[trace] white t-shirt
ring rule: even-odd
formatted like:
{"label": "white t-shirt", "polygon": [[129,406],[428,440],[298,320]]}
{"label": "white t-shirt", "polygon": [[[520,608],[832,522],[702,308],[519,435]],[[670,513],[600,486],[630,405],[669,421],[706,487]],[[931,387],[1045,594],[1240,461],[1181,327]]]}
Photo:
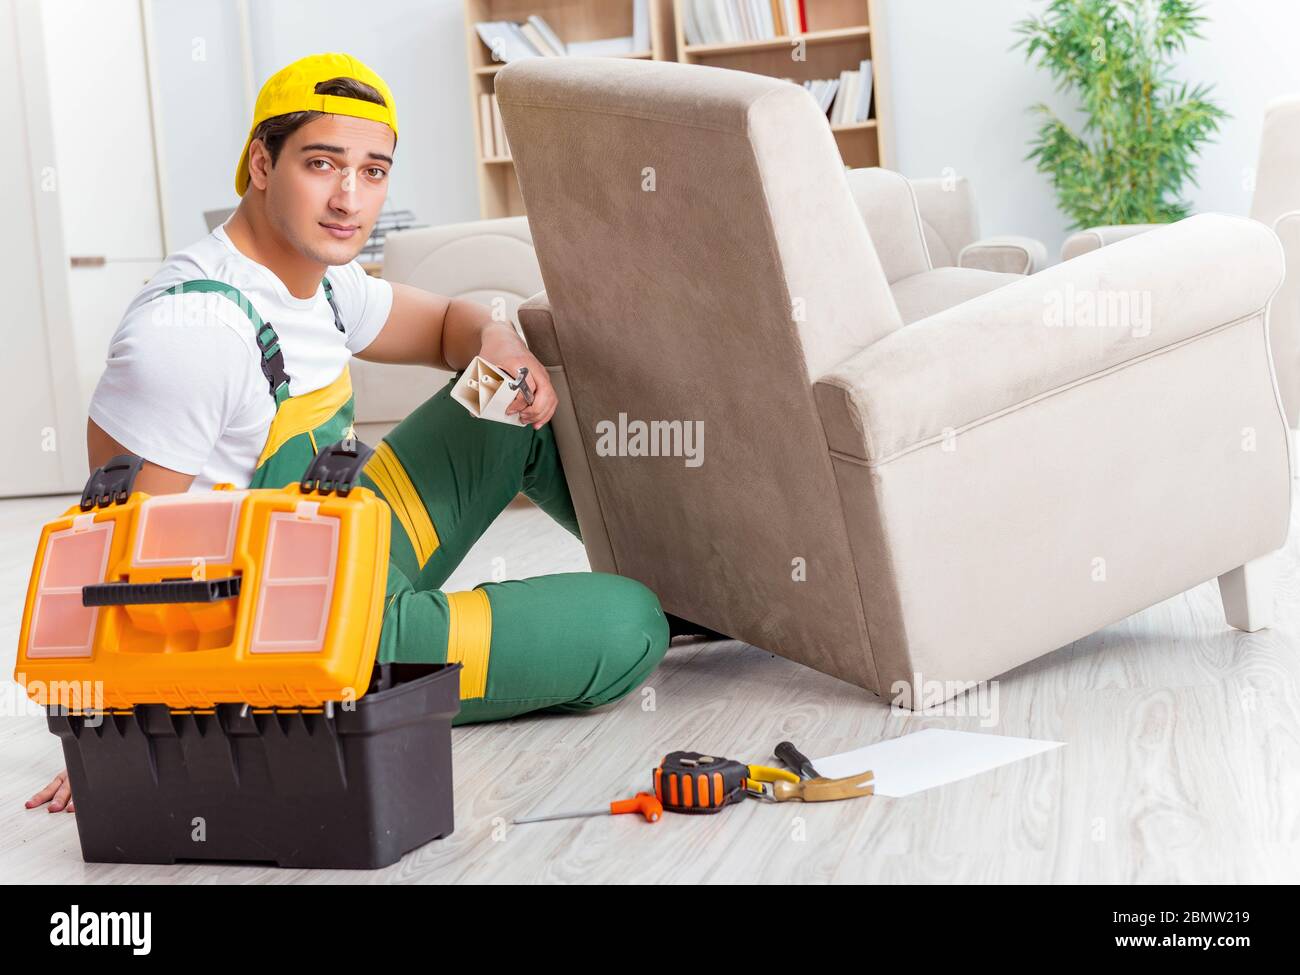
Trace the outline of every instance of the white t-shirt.
{"label": "white t-shirt", "polygon": [[278,335],[292,396],[306,394],[334,382],[353,354],[367,347],[386,323],[392,303],[392,284],[368,275],[356,261],[327,270],[345,332],[339,333],[322,285],[312,299],[297,299],[271,270],[240,253],[221,226],[193,245],[170,256],[130,304],[111,341],[105,370],[90,401],[89,417],[124,448],[160,466],[196,476],[190,490],[208,490],[214,483],[229,482],[241,488],[249,485],[276,409],[260,360],[253,324],[236,304],[220,293],[161,294],[177,283],[211,278],[237,288]]}

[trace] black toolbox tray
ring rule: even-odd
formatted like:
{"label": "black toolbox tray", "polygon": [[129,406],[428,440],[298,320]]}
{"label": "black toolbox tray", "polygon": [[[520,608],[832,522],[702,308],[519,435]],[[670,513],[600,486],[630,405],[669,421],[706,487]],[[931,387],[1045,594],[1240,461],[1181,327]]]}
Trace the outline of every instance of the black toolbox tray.
{"label": "black toolbox tray", "polygon": [[258,714],[240,704],[222,704],[207,712],[173,711],[165,705],[138,705],[131,710],[92,716],[49,712],[48,725],[62,740],[83,856],[87,862],[160,863],[207,861],[271,863],[282,867],[375,869],[396,862],[405,853],[454,831],[450,722],[459,710],[460,663],[452,664],[395,664],[376,666],[372,689],[348,707],[335,702],[331,714],[284,709]]}

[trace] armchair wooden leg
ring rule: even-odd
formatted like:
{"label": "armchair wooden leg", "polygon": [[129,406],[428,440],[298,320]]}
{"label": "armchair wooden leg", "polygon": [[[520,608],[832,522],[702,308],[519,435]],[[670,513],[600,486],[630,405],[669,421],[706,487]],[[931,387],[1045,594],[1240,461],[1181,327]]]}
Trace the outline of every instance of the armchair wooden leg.
{"label": "armchair wooden leg", "polygon": [[1270,553],[1234,569],[1218,577],[1218,581],[1226,619],[1229,625],[1247,632],[1254,632],[1272,625],[1274,609],[1276,562],[1275,553]]}

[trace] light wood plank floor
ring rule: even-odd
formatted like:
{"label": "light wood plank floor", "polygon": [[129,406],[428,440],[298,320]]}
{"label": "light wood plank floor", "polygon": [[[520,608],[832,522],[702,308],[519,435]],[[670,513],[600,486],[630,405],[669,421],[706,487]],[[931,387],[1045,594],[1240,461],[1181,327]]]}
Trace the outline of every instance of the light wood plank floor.
{"label": "light wood plank floor", "polygon": [[[859,689],[740,643],[677,642],[650,681],[655,709],[645,709],[641,692],[589,715],[540,717],[454,729],[456,831],[380,872],[283,871],[265,867],[100,865],[82,863],[73,815],[23,809],[23,802],[61,766],[60,746],[41,718],[22,714],[11,680],[0,691],[0,881],[48,883],[626,882],[1297,882],[1300,878],[1300,532],[1294,524],[1278,583],[1278,626],[1252,635],[1226,628],[1215,584],[1207,583],[1005,675],[998,683],[998,723],[983,729],[979,718],[893,714],[884,702]],[[656,826],[625,816],[510,826],[510,818],[536,811],[593,807],[648,787],[650,769],[669,749],[694,748],[753,761],[770,761],[774,743],[791,738],[814,757],[926,727],[943,727],[1062,740],[1066,748],[907,799],[871,798],[819,805],[745,803],[712,817],[669,816]],[[475,548],[447,588],[464,588],[490,577],[497,557],[511,578],[587,567],[581,547],[536,509],[512,506]],[[6,648],[0,675],[9,678],[32,550],[40,522],[72,500],[48,498],[0,501],[0,636]]]}

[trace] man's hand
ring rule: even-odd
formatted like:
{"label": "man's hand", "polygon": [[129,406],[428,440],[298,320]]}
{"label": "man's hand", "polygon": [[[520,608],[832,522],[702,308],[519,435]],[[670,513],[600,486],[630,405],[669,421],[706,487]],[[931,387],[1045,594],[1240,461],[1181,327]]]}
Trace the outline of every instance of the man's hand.
{"label": "man's hand", "polygon": [[481,347],[478,354],[483,358],[517,376],[522,366],[529,370],[525,381],[533,393],[533,402],[529,406],[521,390],[506,410],[507,415],[518,415],[521,423],[531,423],[536,430],[550,420],[558,404],[558,398],[550,381],[548,371],[530,351],[511,325],[495,323],[483,328]]}
{"label": "man's hand", "polygon": [[528,404],[522,392],[518,393],[505,412],[538,429],[550,420],[559,402],[545,368],[529,350],[510,322],[495,319],[491,307],[462,298],[448,298],[394,281],[392,307],[382,331],[357,357],[373,361],[428,365],[456,372],[463,371],[477,354],[516,377],[521,366],[528,369],[527,385],[533,393],[533,403]]}
{"label": "man's hand", "polygon": [[34,808],[50,801],[48,812],[53,813],[64,811],[71,813],[75,812],[71,794],[70,781],[66,769],[59,772],[49,784],[38,792],[26,802],[25,807],[29,809]]}
{"label": "man's hand", "polygon": [[516,376],[521,366],[528,369],[527,385],[533,392],[533,403],[529,406],[521,390],[506,411],[538,429],[550,420],[559,402],[545,368],[530,352],[511,324],[494,318],[492,309],[480,303],[461,298],[449,298],[393,281],[393,304],[383,328],[370,344],[357,354],[358,358],[379,362],[426,365],[458,372],[466,368],[476,354]]}

